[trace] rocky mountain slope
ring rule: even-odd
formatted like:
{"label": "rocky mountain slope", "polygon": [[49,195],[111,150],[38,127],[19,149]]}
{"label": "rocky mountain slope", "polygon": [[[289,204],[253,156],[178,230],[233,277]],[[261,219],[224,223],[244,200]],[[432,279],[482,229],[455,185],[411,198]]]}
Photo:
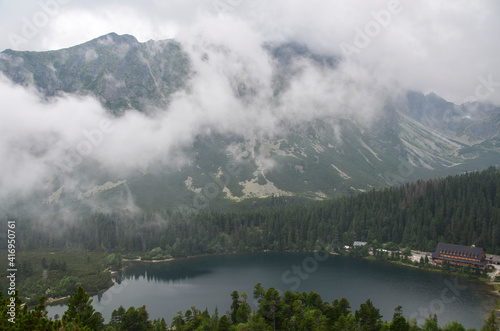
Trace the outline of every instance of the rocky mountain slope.
{"label": "rocky mountain slope", "polygon": [[[367,126],[354,117],[338,114],[326,115],[298,123],[280,122],[280,132],[257,131],[254,135],[221,134],[200,131],[192,145],[182,148],[191,161],[178,168],[166,167],[159,162],[125,177],[106,174],[98,177],[98,185],[91,188],[65,185],[65,175],[57,176],[36,196],[47,205],[55,205],[63,201],[90,201],[98,211],[110,202],[127,200],[142,208],[164,208],[177,207],[192,211],[233,201],[273,196],[292,196],[319,199],[349,194],[418,179],[434,177],[481,169],[500,164],[500,108],[484,104],[455,105],[436,95],[409,91],[386,101],[383,112]],[[0,54],[0,71],[14,83],[34,87],[49,99],[62,93],[95,96],[112,113],[119,117],[132,107],[146,113],[152,108],[167,108],[174,94],[190,88],[190,82],[196,74],[192,67],[192,59],[179,43],[173,40],[139,43],[133,36],[110,34],[74,47],[50,52],[21,52],[6,50]],[[290,89],[295,67],[291,64],[303,60],[334,72],[339,60],[335,57],[313,54],[304,46],[291,43],[262,45],[273,63],[273,102]],[[237,98],[251,100],[258,92],[253,84],[237,78],[231,84]],[[85,164],[78,170],[84,173],[96,172],[92,165]]]}
{"label": "rocky mountain slope", "polygon": [[128,35],[121,36],[112,33],[77,46],[56,51],[38,52],[19,52],[7,50],[1,53],[0,70],[15,83],[27,86],[33,85],[48,97],[64,93],[70,93],[82,95],[95,95],[110,111],[119,111],[132,108],[144,110],[146,104],[160,106],[165,105],[172,93],[183,87],[189,75],[189,60],[178,43],[172,40],[139,43],[135,37]]}

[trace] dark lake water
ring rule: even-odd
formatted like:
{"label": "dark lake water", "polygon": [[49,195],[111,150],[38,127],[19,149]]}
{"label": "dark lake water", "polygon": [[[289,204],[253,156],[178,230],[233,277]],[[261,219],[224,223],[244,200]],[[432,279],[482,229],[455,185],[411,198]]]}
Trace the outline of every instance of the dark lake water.
{"label": "dark lake water", "polygon": [[[326,301],[331,303],[334,299],[347,298],[353,311],[369,298],[380,311],[384,320],[391,320],[396,306],[401,305],[405,316],[416,318],[420,325],[429,314],[437,314],[440,326],[455,319],[467,328],[480,328],[490,310],[496,303],[496,297],[488,286],[478,281],[386,263],[334,256],[328,256],[310,253],[257,253],[194,258],[163,263],[149,263],[133,264],[123,272],[123,281],[102,294],[93,297],[93,306],[109,321],[112,311],[122,305],[126,309],[131,306],[139,307],[145,304],[151,319],[164,317],[169,325],[178,311],[185,311],[194,305],[201,310],[207,308],[212,315],[217,305],[220,314],[229,310],[231,302],[230,293],[235,290],[248,293],[251,302],[254,285],[259,282],[267,289],[272,286],[283,293],[288,290],[303,292],[315,291]],[[48,307],[49,316],[62,315],[66,309],[65,304]]]}

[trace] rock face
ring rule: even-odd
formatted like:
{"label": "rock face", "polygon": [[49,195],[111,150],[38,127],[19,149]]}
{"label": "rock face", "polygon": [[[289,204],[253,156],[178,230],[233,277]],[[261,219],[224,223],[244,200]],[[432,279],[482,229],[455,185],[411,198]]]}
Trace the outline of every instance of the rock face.
{"label": "rock face", "polygon": [[[385,103],[384,112],[368,127],[347,116],[324,116],[309,122],[291,125],[283,123],[282,134],[271,137],[265,135],[252,137],[204,133],[199,135],[191,146],[184,151],[191,158],[189,164],[175,171],[153,166],[130,178],[101,178],[97,186],[74,193],[82,199],[114,199],[118,196],[131,195],[137,206],[151,208],[166,208],[182,204],[192,206],[197,196],[213,204],[225,199],[240,201],[247,198],[277,195],[292,195],[316,199],[344,195],[391,185],[398,185],[410,180],[440,176],[481,169],[500,164],[500,108],[480,103],[459,105],[448,102],[436,95],[410,91]],[[131,108],[146,112],[150,106],[166,108],[175,92],[187,89],[194,74],[191,64],[192,60],[178,42],[171,40],[140,43],[132,36],[113,33],[71,48],[46,52],[20,52],[9,50],[0,53],[0,71],[16,84],[35,87],[48,98],[64,93],[96,96],[107,109],[118,116]],[[273,87],[275,99],[290,89],[290,80],[296,73],[292,62],[307,59],[319,67],[334,70],[339,62],[335,57],[320,56],[297,44],[262,45],[272,60],[274,70]],[[258,84],[250,85],[236,78],[233,85],[235,95],[243,100],[251,100],[257,92]],[[64,200],[68,190],[61,191],[63,180],[54,180],[44,199],[52,204]],[[227,175],[223,169],[232,162],[239,163],[239,172]],[[108,181],[124,185],[109,185]]]}
{"label": "rock face", "polygon": [[33,85],[48,97],[63,93],[72,93],[82,95],[93,95],[98,97],[106,108],[114,112],[118,112],[133,108],[145,111],[145,104],[165,106],[171,94],[184,86],[190,72],[189,59],[177,42],[171,40],[140,43],[132,36],[112,33],[77,46],[56,51],[38,52],[22,52],[7,50],[0,54],[0,70],[15,83],[23,85]]}

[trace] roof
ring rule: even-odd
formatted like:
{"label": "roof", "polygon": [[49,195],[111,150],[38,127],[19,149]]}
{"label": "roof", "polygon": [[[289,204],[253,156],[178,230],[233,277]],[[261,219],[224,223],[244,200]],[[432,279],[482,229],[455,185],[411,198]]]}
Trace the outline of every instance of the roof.
{"label": "roof", "polygon": [[[484,248],[459,245],[444,243],[438,243],[436,250],[432,255],[433,258],[439,258],[447,260],[459,261],[468,263],[477,264],[481,265],[486,263],[483,258]],[[441,256],[443,254],[455,256],[453,258],[449,258]],[[480,262],[476,261],[472,261],[469,259],[477,259],[482,261]]]}
{"label": "roof", "polygon": [[500,263],[500,256],[496,255],[494,255],[486,254],[486,260],[489,261],[496,263]]}
{"label": "roof", "polygon": [[367,244],[367,242],[358,241],[354,241],[353,245],[354,247],[359,246],[363,246]]}

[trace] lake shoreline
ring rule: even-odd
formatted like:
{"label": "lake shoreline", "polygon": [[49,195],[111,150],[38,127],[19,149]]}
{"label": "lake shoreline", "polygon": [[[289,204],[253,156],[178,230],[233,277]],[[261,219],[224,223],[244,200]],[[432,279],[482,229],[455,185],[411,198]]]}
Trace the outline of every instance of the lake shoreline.
{"label": "lake shoreline", "polygon": [[[495,282],[490,279],[478,278],[456,272],[445,271],[440,268],[424,268],[410,264],[404,263],[400,261],[383,260],[377,259],[372,255],[365,257],[355,257],[344,255],[334,252],[329,252],[328,255],[338,256],[342,256],[353,259],[361,259],[369,261],[373,261],[398,265],[405,267],[437,273],[439,273],[451,276],[458,276],[466,279],[480,282],[491,287],[491,292],[500,297],[500,293],[494,289],[494,285],[499,284],[500,286],[500,282]],[[243,254],[281,253],[318,253],[321,251],[280,251],[262,250],[264,251],[246,252],[237,252],[235,251],[227,253],[212,253],[189,256],[177,258],[171,258],[160,260],[123,259],[124,262],[141,263],[156,263],[186,260],[205,257],[216,256],[236,255]],[[123,271],[125,268],[124,266],[119,272]]]}
{"label": "lake shoreline", "polygon": [[[455,320],[469,327],[481,326],[483,322],[474,316],[487,316],[488,310],[496,304],[496,296],[490,294],[489,288],[474,280],[411,270],[389,263],[377,263],[362,259],[323,253],[305,252],[266,252],[210,254],[215,257],[193,256],[176,259],[180,263],[138,263],[138,261],[124,263],[127,269],[121,275],[126,291],[117,284],[111,290],[102,295],[92,297],[94,306],[108,321],[112,312],[121,305],[126,308],[130,306],[138,307],[146,304],[152,318],[164,317],[169,323],[178,310],[185,311],[193,305],[202,310],[207,308],[212,313],[216,306],[227,308],[231,303],[229,295],[232,291],[252,293],[255,284],[259,282],[266,288],[272,287],[284,293],[288,291],[301,293],[315,291],[329,302],[344,297],[348,299],[353,310],[369,298],[381,309],[383,317],[390,320],[395,306],[402,305],[405,309],[405,316],[409,317],[420,312],[419,307],[438,310],[441,324]],[[460,292],[445,292],[446,309],[440,309],[434,303],[441,299],[440,294],[450,286]],[[67,304],[49,310],[49,316],[53,317],[55,313],[62,315],[67,308]],[[461,299],[450,301],[454,294]],[[116,280],[120,281],[120,275],[116,275]],[[454,310],[463,312],[455,315]],[[470,314],[477,309],[478,314]]]}
{"label": "lake shoreline", "polygon": [[[143,260],[139,258],[135,259],[121,259],[124,264],[119,270],[108,270],[113,278],[113,284],[108,288],[95,292],[87,293],[91,296],[106,292],[116,284],[116,276],[124,271],[129,266],[126,264],[139,264],[143,263],[148,264],[164,263],[176,261],[180,261],[206,257],[217,256],[240,255],[244,254],[283,253],[295,254],[317,253],[320,251],[280,251],[262,250],[264,251],[248,252],[211,253],[207,254],[202,254],[176,258],[170,258],[159,260]],[[444,274],[452,276],[459,276],[467,280],[478,281],[490,287],[490,292],[500,298],[500,292],[496,291],[495,288],[496,283],[491,280],[471,277],[467,275],[445,271],[440,269],[433,269],[423,268],[419,266],[403,263],[399,261],[382,260],[374,258],[374,256],[362,257],[352,257],[329,251],[328,256],[342,256],[351,259],[360,259],[368,261],[372,261],[386,263],[421,270]],[[45,303],[48,305],[56,305],[66,302],[71,296],[64,296],[66,297],[55,298],[48,302]],[[490,308],[493,309],[497,309],[497,306]]]}
{"label": "lake shoreline", "polygon": [[[500,282],[495,282],[490,278],[489,280],[482,278],[471,277],[470,275],[463,274],[456,272],[445,271],[440,268],[424,268],[415,265],[404,263],[401,261],[381,260],[376,258],[372,255],[365,257],[353,257],[333,252],[329,252],[328,255],[338,256],[342,256],[353,259],[360,258],[364,260],[393,264],[420,270],[452,276],[457,276],[469,280],[480,282],[490,287],[490,292],[500,298],[500,292],[495,290],[495,285],[500,285]],[[265,251],[249,252],[241,252],[219,253],[202,254],[178,258],[172,258],[164,260],[165,262],[186,260],[196,258],[215,256],[235,255],[242,254],[246,254],[279,253],[317,253],[320,251],[279,251],[263,250]],[[133,262],[155,263],[152,261],[134,260]],[[497,309],[497,306],[496,306],[491,309]]]}

